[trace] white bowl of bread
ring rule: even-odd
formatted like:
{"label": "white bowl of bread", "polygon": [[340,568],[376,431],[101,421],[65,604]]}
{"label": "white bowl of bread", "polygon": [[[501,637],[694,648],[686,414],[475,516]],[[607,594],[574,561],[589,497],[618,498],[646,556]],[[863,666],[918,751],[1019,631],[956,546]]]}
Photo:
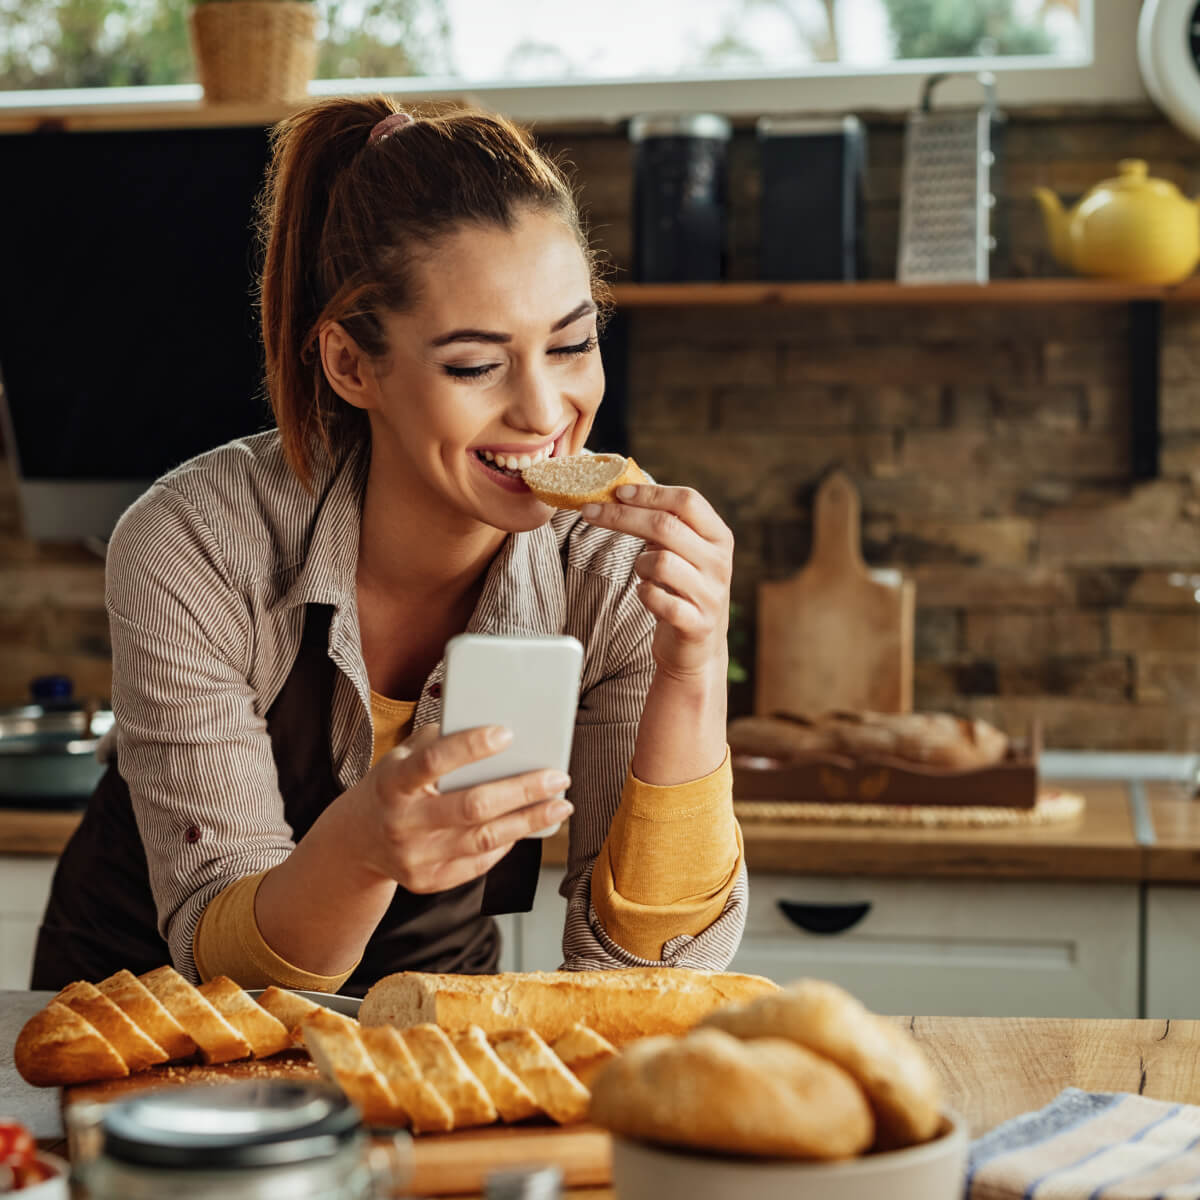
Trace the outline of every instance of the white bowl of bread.
{"label": "white bowl of bread", "polygon": [[661,1200],[665,1195],[704,1200],[747,1194],[761,1200],[959,1200],[964,1176],[967,1136],[962,1120],[942,1107],[939,1083],[921,1049],[905,1030],[868,1010],[843,990],[824,981],[802,980],[786,989],[713,1012],[683,1037],[651,1037],[633,1044],[601,1070],[593,1082],[590,1118],[613,1133],[613,1184],[617,1200]]}

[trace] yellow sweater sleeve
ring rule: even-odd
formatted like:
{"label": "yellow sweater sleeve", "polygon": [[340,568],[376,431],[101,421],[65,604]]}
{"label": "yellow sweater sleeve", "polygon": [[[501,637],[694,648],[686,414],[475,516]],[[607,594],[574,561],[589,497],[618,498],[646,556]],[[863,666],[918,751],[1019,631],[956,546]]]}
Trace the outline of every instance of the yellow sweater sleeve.
{"label": "yellow sweater sleeve", "polygon": [[[278,955],[263,938],[256,922],[254,907],[258,886],[266,872],[241,879],[228,887],[210,902],[203,913],[193,938],[193,958],[202,981],[220,974],[230,976],[243,987],[282,986],[312,991],[336,992],[355,967],[338,976],[315,975],[295,966]],[[372,764],[406,737],[411,730],[416,703],[391,699],[371,691],[371,704],[374,733]]]}
{"label": "yellow sweater sleeve", "polygon": [[194,963],[203,982],[217,975],[227,975],[243,987],[254,988],[275,985],[291,988],[336,993],[358,964],[335,976],[316,975],[295,966],[277,954],[264,940],[256,922],[254,907],[258,887],[266,872],[239,879],[207,904],[193,938]]}
{"label": "yellow sweater sleeve", "polygon": [[591,892],[593,909],[611,940],[628,952],[649,960],[661,960],[663,945],[677,936],[700,934],[719,917],[736,882],[744,859],[742,836],[732,808],[732,774],[729,753],[716,771],[696,781],[669,787],[649,785],[628,773],[621,803],[593,869]]}

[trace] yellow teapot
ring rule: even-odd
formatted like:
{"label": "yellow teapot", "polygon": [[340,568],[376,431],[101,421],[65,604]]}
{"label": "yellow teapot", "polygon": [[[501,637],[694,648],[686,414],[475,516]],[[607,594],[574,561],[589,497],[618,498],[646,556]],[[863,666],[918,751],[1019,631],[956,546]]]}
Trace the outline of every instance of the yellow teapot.
{"label": "yellow teapot", "polygon": [[1171,284],[1190,276],[1200,259],[1200,213],[1196,202],[1183,196],[1171,181],[1147,178],[1147,163],[1139,159],[1126,159],[1118,164],[1119,175],[1096,184],[1069,212],[1065,210],[1056,194],[1042,186],[1032,191],[1043,213],[1053,255],[1062,265],[1082,274],[1147,284]]}

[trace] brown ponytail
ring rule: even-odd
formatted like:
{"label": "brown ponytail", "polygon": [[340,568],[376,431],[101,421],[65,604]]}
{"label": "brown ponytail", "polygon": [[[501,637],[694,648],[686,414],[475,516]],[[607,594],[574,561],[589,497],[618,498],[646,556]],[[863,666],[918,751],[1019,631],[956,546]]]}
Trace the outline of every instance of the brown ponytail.
{"label": "brown ponytail", "polygon": [[527,134],[502,117],[472,111],[417,118],[379,141],[368,142],[378,121],[398,110],[389,98],[333,98],[302,110],[274,127],[272,160],[259,206],[259,232],[265,249],[259,291],[268,391],[288,462],[302,483],[310,488],[318,454],[333,456],[370,436],[364,413],[342,401],[325,380],[317,344],[320,330],[327,321],[339,321],[367,354],[381,358],[388,350],[379,313],[404,309],[413,300],[409,271],[413,250],[468,222],[510,228],[524,208],[556,212],[575,233],[592,266],[594,298],[604,306],[608,296],[583,231],[571,186],[560,167],[537,148]]}

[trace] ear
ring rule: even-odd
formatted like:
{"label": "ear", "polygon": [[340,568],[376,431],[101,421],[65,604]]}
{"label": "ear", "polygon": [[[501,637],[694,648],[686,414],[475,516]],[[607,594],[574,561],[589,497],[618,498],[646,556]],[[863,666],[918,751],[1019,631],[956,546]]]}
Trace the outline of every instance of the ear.
{"label": "ear", "polygon": [[373,405],[375,375],[369,358],[345,329],[338,322],[328,322],[319,332],[319,345],[323,371],[331,387],[346,402],[361,409],[370,409]]}

